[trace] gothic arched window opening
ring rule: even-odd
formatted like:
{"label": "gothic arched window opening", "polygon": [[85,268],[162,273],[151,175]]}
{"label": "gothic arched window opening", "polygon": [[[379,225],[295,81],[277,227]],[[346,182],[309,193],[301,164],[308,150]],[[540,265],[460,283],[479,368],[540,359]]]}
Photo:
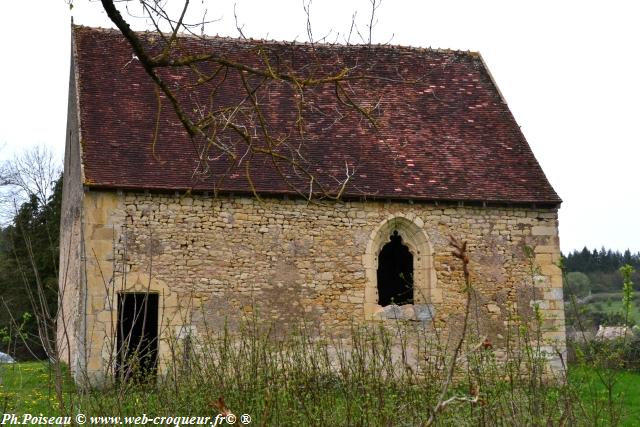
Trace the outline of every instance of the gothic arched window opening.
{"label": "gothic arched window opening", "polygon": [[413,304],[413,257],[408,247],[403,244],[402,237],[395,230],[390,237],[390,241],[386,243],[379,254],[378,261],[377,278],[379,305],[384,306],[392,304],[400,305],[409,304]]}

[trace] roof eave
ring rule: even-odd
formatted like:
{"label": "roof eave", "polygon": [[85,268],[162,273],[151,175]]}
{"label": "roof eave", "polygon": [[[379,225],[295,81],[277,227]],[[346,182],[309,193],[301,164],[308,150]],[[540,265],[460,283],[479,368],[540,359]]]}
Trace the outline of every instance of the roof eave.
{"label": "roof eave", "polygon": [[[454,204],[465,206],[508,206],[552,208],[560,208],[562,200],[558,198],[553,200],[537,199],[523,199],[519,200],[509,199],[491,199],[439,198],[419,197],[407,195],[400,195],[396,196],[367,194],[351,194],[347,193],[341,197],[341,201],[365,200],[376,201],[388,201],[445,204],[449,205]],[[244,190],[229,190],[225,189],[217,190],[201,188],[156,187],[148,186],[143,188],[139,187],[105,184],[85,183],[85,190],[110,191],[145,192],[166,193],[206,194],[225,195],[241,195],[253,197],[255,193]],[[300,194],[290,191],[270,190],[272,191],[259,191],[258,194],[263,197],[281,197],[304,198]],[[333,200],[326,197],[320,196],[316,199]]]}

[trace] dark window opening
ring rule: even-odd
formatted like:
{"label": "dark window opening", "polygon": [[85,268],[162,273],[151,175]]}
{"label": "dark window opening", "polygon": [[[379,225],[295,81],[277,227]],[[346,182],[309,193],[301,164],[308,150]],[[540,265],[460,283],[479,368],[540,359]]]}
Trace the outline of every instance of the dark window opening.
{"label": "dark window opening", "polygon": [[155,379],[157,368],[158,340],[158,294],[142,293],[120,293],[118,297],[118,310],[117,335],[118,355],[116,367],[116,376],[119,381],[135,380],[139,382]]}
{"label": "dark window opening", "polygon": [[401,305],[413,303],[413,257],[407,246],[402,244],[402,237],[395,231],[390,237],[390,242],[384,245],[378,257],[377,283],[379,300],[379,305],[384,306],[392,304]]}

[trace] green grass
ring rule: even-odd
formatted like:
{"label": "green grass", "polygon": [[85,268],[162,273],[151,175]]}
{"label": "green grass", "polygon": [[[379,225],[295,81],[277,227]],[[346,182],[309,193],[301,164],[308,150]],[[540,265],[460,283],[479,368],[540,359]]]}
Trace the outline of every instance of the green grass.
{"label": "green grass", "polygon": [[[12,364],[0,364],[0,404],[4,412],[10,412],[18,414],[29,413],[37,414],[42,413],[48,415],[58,415],[58,409],[57,400],[53,386],[54,382],[53,373],[46,362],[23,362]],[[67,394],[73,393],[73,385],[67,384],[64,389]]]}
{"label": "green grass", "polygon": [[[623,309],[622,302],[618,300],[612,300],[611,304],[603,303],[603,311],[606,313],[622,313]],[[640,321],[640,306],[636,303],[632,303],[630,314],[630,319],[637,323]]]}
{"label": "green grass", "polygon": [[[351,424],[376,425],[414,425],[424,419],[425,413],[418,415],[415,411],[428,411],[430,394],[420,382],[387,387],[384,381],[367,380],[365,389],[344,387],[339,377],[312,376],[307,381],[299,383],[293,390],[287,389],[292,385],[283,383],[284,387],[271,387],[267,390],[226,390],[225,399],[231,408],[252,413],[258,420],[265,412],[265,402],[270,399],[275,405],[269,418],[276,425],[304,425],[308,421],[327,418],[327,413],[339,416],[350,413],[353,417]],[[575,425],[611,425],[608,417],[613,413],[619,420],[621,426],[640,426],[640,373],[597,371],[591,367],[572,365],[569,371],[569,387],[554,385],[537,390],[539,400],[518,393],[529,393],[525,387],[517,390],[516,394],[520,411],[535,401],[544,405],[555,404],[563,395],[571,396],[568,401],[584,409],[574,408]],[[120,401],[113,391],[103,392],[96,391],[88,395],[77,395],[72,384],[65,384],[65,393],[83,408],[84,413],[103,415],[178,414],[210,414],[213,410],[207,402],[214,400],[225,387],[189,384],[193,387],[174,396],[162,387],[154,390],[130,390]],[[42,414],[48,416],[61,415],[57,408],[52,373],[47,363],[28,362],[9,365],[0,365],[0,399],[4,412]],[[509,411],[513,402],[509,396],[509,384],[503,380],[488,383],[482,393],[485,404],[476,408],[466,405],[458,405],[444,412],[438,425],[455,425],[460,427],[478,422],[479,411]],[[609,407],[608,392],[601,379],[613,379],[612,398],[613,406]],[[403,417],[399,417],[398,408],[411,408]],[[559,412],[547,409],[550,414],[556,414],[552,419],[559,419]],[[257,378],[252,378],[246,385],[252,385]],[[377,390],[381,393],[380,397],[372,396]],[[457,393],[466,393],[464,386]],[[528,419],[525,412],[520,420]],[[602,378],[597,373],[605,372]],[[475,421],[468,419],[473,414]],[[292,423],[293,418],[301,422]]]}
{"label": "green grass", "polygon": [[577,389],[582,405],[589,405],[591,410],[597,413],[607,411],[608,390],[604,383],[609,382],[613,385],[614,406],[613,410],[622,416],[621,421],[622,426],[636,427],[640,425],[640,372],[615,371],[597,370],[590,366],[571,365],[569,371],[569,380]]}
{"label": "green grass", "polygon": [[[623,312],[622,299],[622,292],[609,292],[605,293],[599,293],[593,294],[587,303],[585,303],[585,307],[593,311],[606,313],[610,314]],[[635,297],[631,304],[630,319],[637,324],[640,324],[640,300]]]}

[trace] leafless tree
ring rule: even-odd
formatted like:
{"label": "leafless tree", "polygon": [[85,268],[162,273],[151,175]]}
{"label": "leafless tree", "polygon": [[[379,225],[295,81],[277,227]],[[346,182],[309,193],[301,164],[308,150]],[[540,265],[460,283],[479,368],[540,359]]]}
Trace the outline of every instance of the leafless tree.
{"label": "leafless tree", "polygon": [[11,219],[20,205],[33,196],[40,207],[44,206],[53,192],[55,182],[61,172],[60,165],[51,150],[42,145],[32,147],[16,155],[11,159],[0,164],[0,224]]}

